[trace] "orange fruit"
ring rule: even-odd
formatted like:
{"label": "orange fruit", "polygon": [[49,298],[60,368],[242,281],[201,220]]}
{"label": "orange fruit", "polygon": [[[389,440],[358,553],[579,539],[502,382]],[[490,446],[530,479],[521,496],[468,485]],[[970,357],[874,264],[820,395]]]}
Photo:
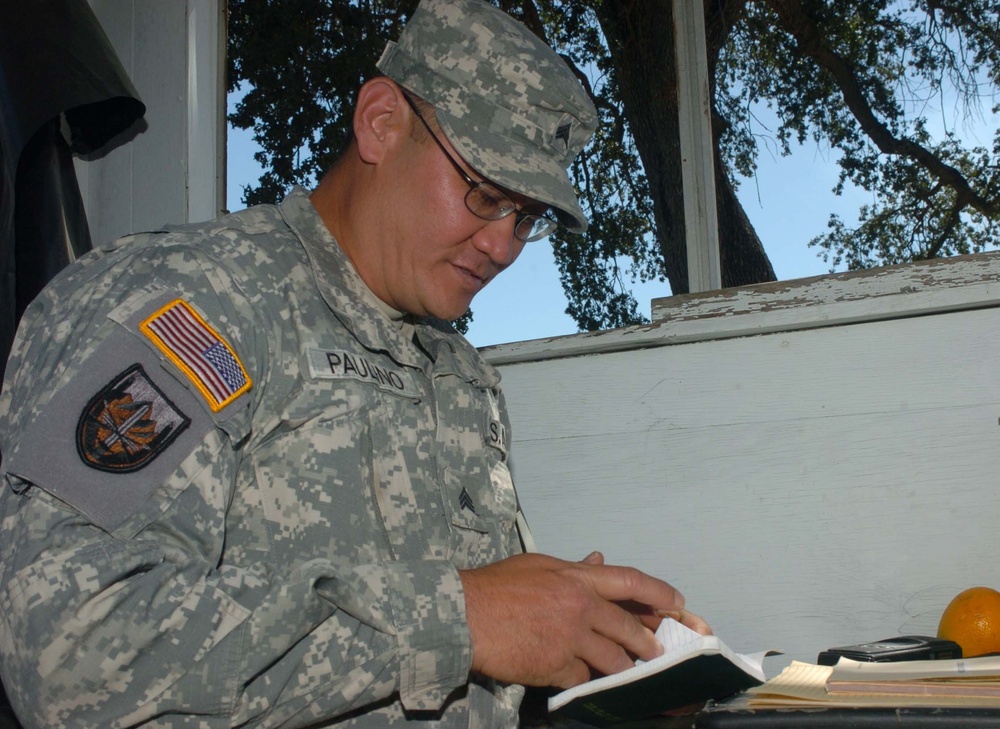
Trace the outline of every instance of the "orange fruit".
{"label": "orange fruit", "polygon": [[964,590],[953,598],[944,611],[940,620],[937,637],[954,641],[961,646],[964,658],[1000,652],[1000,592],[991,588],[979,586]]}

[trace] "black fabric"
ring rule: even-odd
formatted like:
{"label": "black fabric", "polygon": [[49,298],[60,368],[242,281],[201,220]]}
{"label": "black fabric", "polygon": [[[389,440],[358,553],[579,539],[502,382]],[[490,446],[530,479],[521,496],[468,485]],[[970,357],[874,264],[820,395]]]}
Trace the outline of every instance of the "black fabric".
{"label": "black fabric", "polygon": [[69,147],[59,129],[59,119],[55,118],[46,123],[32,136],[22,152],[18,167],[14,214],[14,260],[16,265],[15,314],[18,321],[26,307],[56,273],[92,247],[86,215],[82,203]]}
{"label": "black fabric", "polygon": [[22,729],[21,725],[18,720],[1,685],[0,686],[0,729]]}
{"label": "black fabric", "polygon": [[[5,0],[0,3],[0,374],[2,378],[18,322],[26,306],[58,271],[91,248],[91,237],[73,165],[73,153],[96,156],[105,153],[131,129],[135,133],[145,108],[86,0]],[[17,729],[19,724],[0,685],[0,729]],[[68,132],[69,143],[62,132],[63,122]]]}
{"label": "black fabric", "polygon": [[[0,372],[1,376],[22,310],[55,273],[91,247],[90,235],[72,163],[72,153],[95,156],[106,153],[126,130],[134,130],[146,110],[86,0],[32,0],[28,2],[0,2]],[[69,144],[60,130],[64,120],[68,131]]]}

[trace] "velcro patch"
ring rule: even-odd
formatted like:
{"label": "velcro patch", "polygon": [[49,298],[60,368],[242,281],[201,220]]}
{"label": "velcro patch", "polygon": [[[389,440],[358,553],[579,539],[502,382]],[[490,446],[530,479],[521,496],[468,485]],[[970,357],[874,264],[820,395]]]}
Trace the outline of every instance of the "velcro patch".
{"label": "velcro patch", "polygon": [[251,379],[234,351],[218,332],[208,324],[191,306],[181,299],[176,299],[160,309],[141,323],[139,328],[169,360],[179,368],[205,398],[213,412],[218,412],[253,387]]}
{"label": "velcro patch", "polygon": [[485,418],[484,438],[487,445],[498,450],[501,454],[503,460],[506,461],[508,456],[508,435],[507,430],[501,418],[498,397],[494,390],[488,390],[487,394],[489,409]]}
{"label": "velcro patch", "polygon": [[499,451],[505,461],[508,453],[508,437],[506,428],[500,420],[496,419],[488,418],[486,426],[485,440],[488,445]]}
{"label": "velcro patch", "polygon": [[85,464],[98,470],[116,473],[128,473],[142,469],[167,448],[191,422],[164,394],[149,378],[140,364],[134,364],[116,377],[94,396],[83,409],[78,422],[76,434],[77,451]]}

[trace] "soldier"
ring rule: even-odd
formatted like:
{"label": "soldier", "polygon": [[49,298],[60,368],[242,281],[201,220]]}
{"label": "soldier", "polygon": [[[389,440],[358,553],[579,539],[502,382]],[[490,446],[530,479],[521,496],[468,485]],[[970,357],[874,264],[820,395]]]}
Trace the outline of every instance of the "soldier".
{"label": "soldier", "polygon": [[93,252],[63,271],[30,307],[21,325],[0,401],[0,445],[3,455],[0,657],[3,681],[21,721],[30,726],[278,726],[419,724],[514,727],[523,684],[567,687],[659,654],[651,629],[667,614],[707,632],[671,586],[631,568],[606,566],[597,552],[576,564],[532,552],[509,472],[508,423],[497,372],[445,322],[462,314],[478,291],[515,260],[526,242],[546,236],[558,223],[580,231],[586,224],[565,169],[592,135],[597,114],[586,94],[559,57],[517,22],[480,0],[424,0],[396,44],[390,43],[378,65],[382,73],[359,89],[350,143],[312,194],[296,188],[279,206],[260,206],[212,222],[135,235]]}

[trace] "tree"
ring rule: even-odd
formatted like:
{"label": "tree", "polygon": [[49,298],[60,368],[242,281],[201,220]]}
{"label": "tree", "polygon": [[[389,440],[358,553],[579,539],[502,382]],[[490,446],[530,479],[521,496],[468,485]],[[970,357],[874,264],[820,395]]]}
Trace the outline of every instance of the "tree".
{"label": "tree", "polygon": [[[934,103],[960,106],[963,114],[1000,114],[1000,4],[986,0],[705,0],[723,286],[744,285],[776,278],[764,248],[735,195],[740,179],[753,176],[762,135],[771,134],[785,154],[794,142],[814,140],[839,153],[840,179],[834,193],[851,183],[871,193],[872,202],[860,209],[856,226],[832,215],[826,233],[809,242],[830,263],[852,269],[987,250],[1000,244],[1000,129],[991,149],[964,146],[954,131],[932,136],[927,116]],[[498,5],[522,21],[563,55],[587,86],[601,114],[600,132],[572,169],[592,224],[585,236],[556,233],[553,243],[570,314],[583,331],[641,322],[628,282],[668,279],[674,294],[688,292],[678,129],[671,0],[500,0]],[[294,183],[311,184],[329,164],[343,139],[354,90],[374,70],[374,60],[417,5],[415,0],[230,0],[230,91],[245,81],[250,88],[230,120],[239,127],[254,128],[265,172],[258,185],[245,190],[246,203],[275,201]],[[779,126],[770,132],[757,123],[753,110],[763,104],[774,110]]]}

